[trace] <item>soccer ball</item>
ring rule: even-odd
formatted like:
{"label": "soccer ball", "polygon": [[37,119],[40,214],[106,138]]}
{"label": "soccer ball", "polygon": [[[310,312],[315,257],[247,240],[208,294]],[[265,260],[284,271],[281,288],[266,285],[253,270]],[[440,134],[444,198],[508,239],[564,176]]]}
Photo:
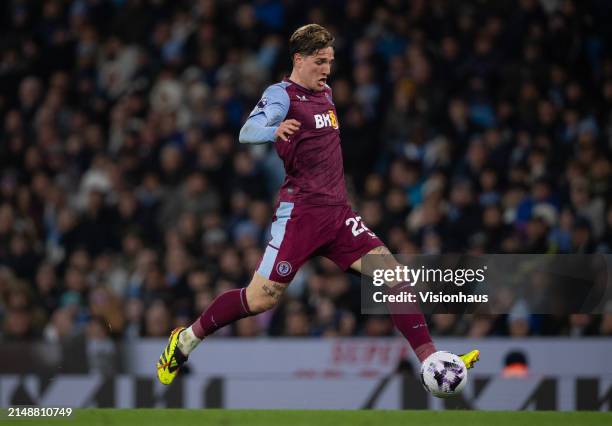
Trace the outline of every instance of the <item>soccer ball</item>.
{"label": "soccer ball", "polygon": [[467,370],[463,361],[456,355],[446,351],[439,351],[432,354],[423,361],[421,368],[421,380],[424,388],[435,396],[441,398],[447,398],[460,393],[467,383]]}

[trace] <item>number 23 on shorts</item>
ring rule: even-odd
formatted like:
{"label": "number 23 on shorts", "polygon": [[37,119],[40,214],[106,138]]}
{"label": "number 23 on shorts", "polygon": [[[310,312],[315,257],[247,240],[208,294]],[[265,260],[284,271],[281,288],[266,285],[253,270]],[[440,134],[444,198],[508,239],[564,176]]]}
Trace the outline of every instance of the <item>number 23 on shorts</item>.
{"label": "number 23 on shorts", "polygon": [[347,226],[351,226],[352,235],[356,237],[366,231],[370,236],[374,237],[375,235],[362,221],[361,216],[357,216],[346,219],[345,224]]}

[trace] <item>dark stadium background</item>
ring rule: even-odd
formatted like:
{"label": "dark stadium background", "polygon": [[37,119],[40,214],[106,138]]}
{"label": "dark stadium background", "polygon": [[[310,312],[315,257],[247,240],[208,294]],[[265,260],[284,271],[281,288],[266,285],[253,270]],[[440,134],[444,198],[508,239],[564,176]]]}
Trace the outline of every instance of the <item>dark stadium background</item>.
{"label": "dark stadium background", "polygon": [[[0,4],[0,342],[7,357],[20,358],[9,343],[35,342],[72,348],[64,353],[79,359],[77,371],[120,371],[113,363],[122,345],[147,337],[165,338],[173,327],[188,324],[222,291],[247,285],[267,242],[275,193],[284,176],[272,145],[251,147],[238,144],[238,130],[266,87],[290,72],[286,41],[294,28],[313,21],[328,27],[336,36],[336,59],[331,80],[341,131],[347,181],[354,207],[394,253],[612,253],[612,4],[608,1],[535,0],[467,1],[434,0],[340,1],[145,1],[132,0],[6,1]],[[388,317],[360,316],[359,281],[321,258],[308,264],[297,276],[278,310],[242,320],[216,333],[223,337],[383,337],[396,335]],[[612,336],[612,305],[601,315],[578,314],[553,317],[532,314],[518,299],[508,314],[491,316],[432,315],[429,325],[434,336],[473,338],[506,337],[510,349],[514,338],[594,336],[604,342]],[[1,372],[8,374],[13,367],[3,364]]]}

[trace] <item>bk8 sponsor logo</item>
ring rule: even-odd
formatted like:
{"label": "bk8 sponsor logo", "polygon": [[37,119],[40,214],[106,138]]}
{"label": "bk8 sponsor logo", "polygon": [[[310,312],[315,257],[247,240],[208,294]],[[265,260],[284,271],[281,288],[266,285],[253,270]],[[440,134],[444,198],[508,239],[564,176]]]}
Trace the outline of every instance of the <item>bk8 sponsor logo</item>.
{"label": "bk8 sponsor logo", "polygon": [[338,120],[333,110],[328,110],[328,112],[323,114],[314,114],[315,125],[317,129],[327,127],[331,127],[335,129],[339,128]]}

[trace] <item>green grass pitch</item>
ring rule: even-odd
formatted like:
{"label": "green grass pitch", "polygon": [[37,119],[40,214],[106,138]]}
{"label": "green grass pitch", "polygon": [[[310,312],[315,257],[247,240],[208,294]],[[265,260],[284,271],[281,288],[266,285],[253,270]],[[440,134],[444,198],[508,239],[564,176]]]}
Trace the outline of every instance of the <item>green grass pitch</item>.
{"label": "green grass pitch", "polygon": [[58,419],[45,418],[33,419],[9,419],[4,409],[0,416],[0,426],[9,425],[23,426],[32,425],[103,426],[123,425],[134,426],[188,426],[195,425],[244,426],[274,426],[278,425],[307,426],[340,426],[344,425],[359,426],[392,426],[396,425],[407,426],[411,425],[420,426],[492,426],[520,425],[555,426],[584,426],[612,425],[612,413],[606,412],[526,412],[428,411],[334,410],[224,410],[215,409],[201,410],[178,409],[76,409],[72,418]]}

